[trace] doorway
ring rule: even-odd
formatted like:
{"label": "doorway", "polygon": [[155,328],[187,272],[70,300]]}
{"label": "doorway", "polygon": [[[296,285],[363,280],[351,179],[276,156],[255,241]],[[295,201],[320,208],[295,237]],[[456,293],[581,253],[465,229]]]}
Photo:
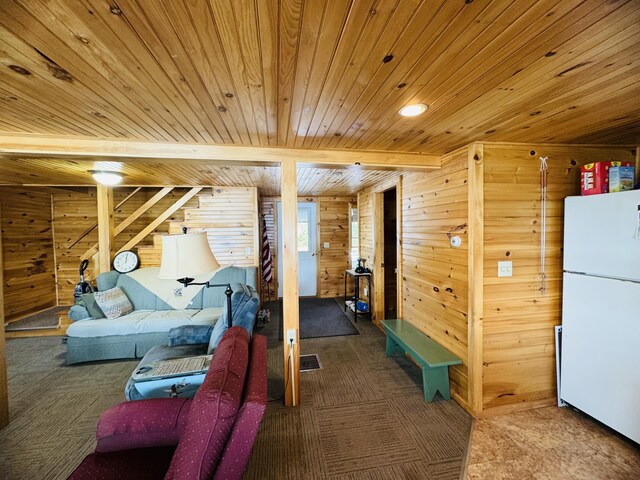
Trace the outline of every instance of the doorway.
{"label": "doorway", "polygon": [[[298,203],[297,212],[297,235],[299,296],[303,297],[312,297],[317,295],[317,240],[316,203],[309,202],[307,203]],[[282,272],[282,219],[281,202],[277,202],[278,254],[278,272]],[[282,279],[283,275],[278,274],[278,297],[282,297]]]}
{"label": "doorway", "polygon": [[398,314],[397,304],[398,296],[397,267],[397,220],[397,189],[393,188],[384,192],[383,197],[383,247],[384,295],[384,319],[398,319]]}

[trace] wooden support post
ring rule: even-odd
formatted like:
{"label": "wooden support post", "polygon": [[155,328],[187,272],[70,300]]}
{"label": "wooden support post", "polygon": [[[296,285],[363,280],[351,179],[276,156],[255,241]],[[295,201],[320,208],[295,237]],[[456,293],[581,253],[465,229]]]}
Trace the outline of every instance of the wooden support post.
{"label": "wooden support post", "polygon": [[398,180],[396,188],[396,219],[397,249],[396,262],[397,274],[396,278],[397,298],[397,318],[401,319],[403,315],[403,264],[402,235],[402,220],[403,216],[402,207],[402,187],[403,181],[402,176]]}
{"label": "wooden support post", "polygon": [[473,144],[468,147],[468,278],[468,385],[468,403],[475,415],[480,414],[483,407],[483,304],[484,261],[483,257],[484,195],[483,144]]}
{"label": "wooden support post", "polygon": [[[3,272],[4,266],[2,254],[2,236],[0,232],[0,429],[4,428],[9,422],[9,410],[8,389],[6,365],[5,337],[4,322],[3,277]],[[0,226],[1,224],[1,211],[0,213]]]}
{"label": "wooden support post", "polygon": [[97,192],[98,233],[99,246],[98,267],[99,272],[106,272],[110,270],[111,266],[111,260],[114,248],[114,222],[113,199],[113,191],[112,187],[97,185]]}
{"label": "wooden support post", "polygon": [[[284,373],[285,383],[285,405],[294,406],[300,403],[299,366],[299,315],[297,231],[297,181],[296,162],[292,159],[286,159],[281,163],[282,239],[282,257],[283,312]],[[296,341],[292,350],[293,374],[290,360],[290,346],[286,335],[289,330],[296,330]]]}
{"label": "wooden support post", "polygon": [[373,192],[373,239],[374,247],[372,271],[373,271],[372,283],[373,295],[373,308],[369,307],[372,313],[372,319],[373,323],[378,324],[383,320],[385,315],[384,304],[385,297],[384,282],[385,273],[384,272],[384,192]]}
{"label": "wooden support post", "polygon": [[640,188],[640,145],[637,145],[635,149],[636,154],[635,165],[635,183],[634,188]]}

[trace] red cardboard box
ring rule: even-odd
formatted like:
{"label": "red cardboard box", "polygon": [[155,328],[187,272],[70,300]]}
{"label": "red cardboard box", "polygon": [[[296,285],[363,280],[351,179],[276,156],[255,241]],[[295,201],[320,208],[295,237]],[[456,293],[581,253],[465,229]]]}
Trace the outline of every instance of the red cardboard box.
{"label": "red cardboard box", "polygon": [[581,167],[581,191],[582,195],[587,195],[607,193],[609,192],[609,168],[617,166],[631,166],[631,162],[607,161],[604,161],[587,164]]}

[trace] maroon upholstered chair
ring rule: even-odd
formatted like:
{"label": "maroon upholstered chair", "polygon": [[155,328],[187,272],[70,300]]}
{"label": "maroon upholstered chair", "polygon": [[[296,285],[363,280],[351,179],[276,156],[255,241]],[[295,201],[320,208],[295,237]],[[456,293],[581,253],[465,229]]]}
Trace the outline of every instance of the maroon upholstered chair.
{"label": "maroon upholstered chair", "polygon": [[248,462],[253,444],[266,407],[266,337],[255,335],[251,343],[251,353],[249,361],[249,335],[242,327],[232,327],[225,334],[217,349],[204,381],[193,400],[183,399],[154,399],[123,403],[105,411],[98,422],[96,451],[86,457],[69,478],[74,480],[93,479],[159,479],[202,480],[214,478],[240,479]]}

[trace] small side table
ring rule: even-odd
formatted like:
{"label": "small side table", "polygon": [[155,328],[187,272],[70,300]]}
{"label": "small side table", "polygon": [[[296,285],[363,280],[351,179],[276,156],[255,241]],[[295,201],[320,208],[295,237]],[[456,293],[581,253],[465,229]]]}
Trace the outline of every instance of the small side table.
{"label": "small side table", "polygon": [[[354,312],[354,320],[356,323],[359,314],[357,306],[359,300],[360,288],[360,278],[366,279],[367,283],[367,305],[368,309],[366,313],[371,319],[371,273],[357,273],[353,270],[345,270],[344,281],[344,295],[345,313],[348,307]],[[354,283],[354,295],[352,305],[347,299],[347,278],[350,277]],[[364,312],[360,312],[360,315],[365,314]]]}

